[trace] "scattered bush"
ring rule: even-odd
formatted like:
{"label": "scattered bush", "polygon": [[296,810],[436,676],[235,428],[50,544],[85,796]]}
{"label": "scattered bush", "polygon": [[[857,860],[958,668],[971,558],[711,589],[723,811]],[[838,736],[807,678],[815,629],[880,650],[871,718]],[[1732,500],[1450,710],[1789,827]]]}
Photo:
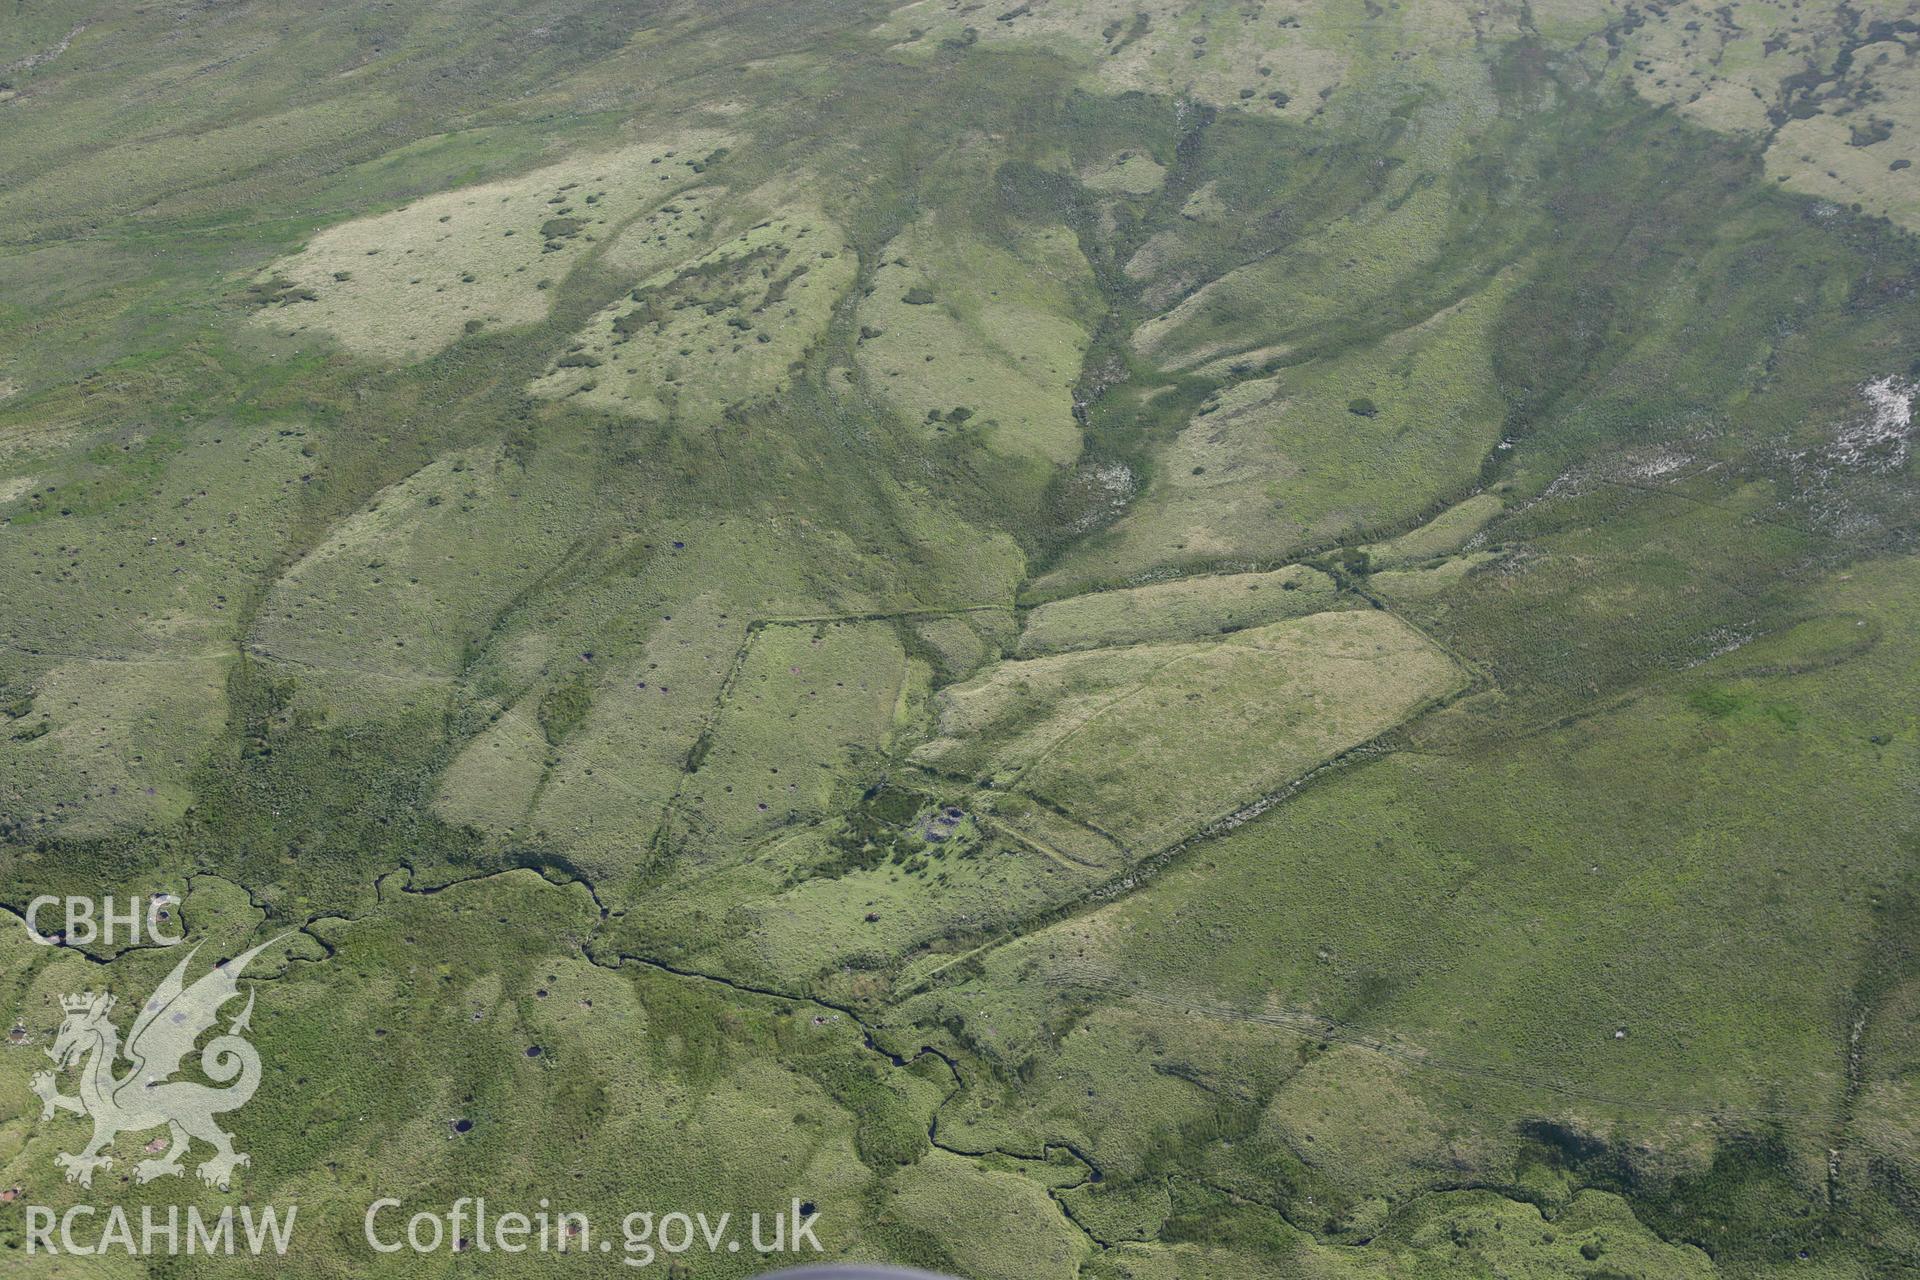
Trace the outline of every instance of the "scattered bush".
{"label": "scattered bush", "polygon": [[260,308],[272,305],[283,305],[317,300],[317,294],[310,288],[298,285],[277,274],[268,279],[251,284],[245,292],[244,299],[249,305]]}

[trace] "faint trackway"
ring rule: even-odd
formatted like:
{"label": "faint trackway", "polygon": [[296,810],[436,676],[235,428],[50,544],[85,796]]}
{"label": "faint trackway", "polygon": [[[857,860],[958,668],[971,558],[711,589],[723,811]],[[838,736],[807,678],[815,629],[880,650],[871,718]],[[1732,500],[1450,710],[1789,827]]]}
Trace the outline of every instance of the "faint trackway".
{"label": "faint trackway", "polygon": [[[405,865],[376,879],[372,887],[376,906],[384,901],[390,880],[404,893],[426,896],[478,881],[530,871],[549,884],[579,886],[593,902],[599,920],[580,944],[584,959],[610,971],[631,964],[682,980],[721,987],[741,997],[818,1007],[844,1018],[860,1032],[863,1047],[903,1070],[930,1056],[941,1061],[953,1083],[930,1113],[926,1135],[931,1148],[970,1159],[993,1155],[1043,1165],[1062,1150],[1086,1169],[1086,1176],[1068,1186],[1048,1187],[1048,1194],[1065,1220],[1097,1250],[1111,1247],[1076,1217],[1061,1193],[1104,1180],[1098,1163],[1074,1142],[1056,1137],[1040,1142],[1038,1155],[995,1147],[968,1149],[940,1138],[939,1114],[967,1088],[958,1060],[935,1045],[922,1044],[905,1056],[882,1045],[869,1021],[852,1006],[815,995],[789,991],[686,968],[661,959],[615,950],[609,959],[595,954],[593,943],[611,913],[589,877],[546,860],[537,860],[416,888],[416,869]],[[1065,903],[1035,915],[935,969],[895,995],[885,1008],[893,1008],[936,983],[951,968],[1039,930],[1104,906],[1142,886],[1195,847],[1254,819],[1335,770],[1389,751],[1383,740],[1421,715],[1491,685],[1491,677],[1386,603],[1353,584],[1342,584],[1354,596],[1392,615],[1455,661],[1469,677],[1462,687],[1417,709],[1397,725],[1320,763],[1278,790],[1208,824]],[[1374,1053],[1412,1068],[1438,1070],[1577,1100],[1660,1112],[1742,1118],[1738,1111],[1611,1095],[1520,1072],[1439,1057],[1374,1037],[1304,1010],[1272,1009],[1249,1011],[1190,997],[1163,994],[1109,975],[1068,973],[1069,982],[1084,989],[1215,1019],[1266,1026]],[[1009,603],[864,611],[755,619],[749,623],[702,730],[710,733],[756,635],[764,628],[1009,611]],[[310,916],[293,929],[321,950],[321,958],[290,957],[288,963],[327,963],[337,948],[312,927],[323,921],[354,922],[361,917],[324,912]],[[217,870],[203,869],[186,874],[188,889],[197,879],[216,879],[240,887],[254,908],[270,919],[271,907]],[[1202,1182],[1223,1195],[1260,1205],[1287,1219],[1283,1207]],[[1767,1115],[1817,1115],[1809,1108],[1773,1106]],[[142,946],[103,959],[73,948],[93,964],[105,964]]]}
{"label": "faint trackway", "polygon": [[[983,612],[1013,612],[1012,602],[1004,604],[980,604],[943,607],[917,607],[893,610],[874,610],[756,618],[746,623],[744,632],[689,750],[689,761],[698,756],[711,739],[757,635],[768,627],[822,625],[850,622],[888,622],[918,618],[951,617]],[[650,852],[659,852],[671,833],[672,820],[680,810],[682,797],[693,776],[692,768],[683,767],[648,844]]]}
{"label": "faint trackway", "polygon": [[[1335,771],[1388,753],[1381,735],[1339,753],[1274,791],[1206,824],[1191,835],[1124,867],[1079,895],[1039,913],[979,947],[955,957],[921,977],[895,995],[896,1002],[925,991],[954,967],[1044,928],[1101,909],[1148,883],[1199,845],[1244,825]],[[1438,706],[1454,699],[1442,699]]]}
{"label": "faint trackway", "polygon": [[[1493,686],[1491,679],[1424,630],[1361,591],[1354,594],[1391,614],[1438,650],[1453,659],[1467,678],[1461,687],[1413,709],[1405,718],[1374,736],[1326,758],[1278,788],[1202,825],[1195,831],[1116,870],[1114,874],[1075,897],[1040,912],[922,975],[894,996],[896,1003],[930,988],[948,971],[1038,930],[1099,909],[1145,885],[1198,846],[1255,819],[1337,771],[1391,753],[1390,739],[1419,717]],[[1124,850],[1124,844],[1111,835],[1066,814],[1062,816]]]}
{"label": "faint trackway", "polygon": [[[1348,584],[1347,591],[1392,615],[1450,657],[1471,677],[1463,688],[1435,701],[1376,737],[1336,754],[1286,784],[1126,867],[1073,899],[1042,912],[949,959],[894,994],[888,1008],[932,988],[950,970],[1042,929],[1103,907],[1149,882],[1193,849],[1254,819],[1336,770],[1389,752],[1382,740],[1422,714],[1491,685],[1491,679],[1436,638],[1371,594]],[[1242,1010],[1196,997],[1159,994],[1111,975],[1069,974],[1069,980],[1087,989],[1219,1020],[1266,1025],[1390,1058],[1407,1066],[1497,1082],[1576,1100],[1672,1114],[1706,1114],[1753,1119],[1734,1109],[1612,1095],[1529,1074],[1439,1057],[1371,1036],[1305,1010]],[[866,1046],[901,1067],[932,1053],[954,1074],[955,1087],[940,1104],[941,1108],[965,1087],[953,1058],[925,1044],[909,1059],[879,1047],[869,1023],[851,1007],[815,995],[790,992],[684,968],[651,957],[617,952],[612,964],[593,956],[591,934],[582,946],[591,962],[612,969],[629,962],[686,979],[721,985],[748,996],[814,1005],[844,1016],[861,1029]],[[757,633],[768,626],[796,626],[1008,611],[1007,603],[860,611],[761,618],[749,622],[702,731],[710,732]],[[387,880],[404,875],[403,892],[428,896],[473,881],[530,870],[552,883],[577,884],[591,896],[603,924],[610,913],[589,877],[543,860],[422,887],[412,884],[416,871],[408,865],[380,878],[374,885],[376,903],[382,900]],[[1092,867],[1007,828],[1006,833],[1071,870],[1086,871]],[[1039,1157],[997,1150],[1010,1158],[1044,1160],[1047,1149],[1067,1149],[1088,1166],[1093,1182],[1100,1178],[1093,1161],[1066,1142],[1048,1142]],[[335,949],[310,927],[321,920],[355,918],[322,912],[296,927],[329,957]],[[937,1141],[937,1108],[928,1139],[941,1150],[978,1157],[989,1151],[968,1151]],[[1812,1108],[1777,1105],[1766,1114],[1820,1117]],[[215,870],[190,872],[186,882],[209,877],[233,883]],[[76,948],[77,952],[96,964],[110,963]],[[267,907],[246,890],[256,909]],[[24,908],[0,902],[18,915]]]}
{"label": "faint trackway", "polygon": [[58,662],[93,662],[126,665],[175,665],[229,659],[233,657],[232,650],[225,647],[178,654],[155,653],[143,656],[108,654],[79,654],[59,652],[8,643],[4,648],[22,655],[48,659]]}
{"label": "faint trackway", "polygon": [[12,74],[35,69],[52,63],[65,53],[75,39],[85,31],[89,24],[82,22],[71,29],[65,36],[43,50],[25,56],[0,67],[0,74]]}
{"label": "faint trackway", "polygon": [[[906,1069],[931,1056],[942,1064],[953,1083],[930,1110],[925,1134],[930,1147],[968,1160],[996,1156],[1036,1165],[1050,1164],[1055,1152],[1065,1152],[1086,1171],[1078,1181],[1046,1190],[1064,1220],[1097,1251],[1119,1243],[1102,1238],[1078,1218],[1062,1193],[1102,1182],[1105,1176],[1097,1161],[1074,1141],[1057,1137],[1040,1140],[1038,1154],[997,1147],[965,1147],[941,1138],[940,1115],[967,1087],[958,1059],[936,1045],[923,1043],[905,1055],[885,1046],[868,1020],[850,1004],[692,969],[649,956],[615,950],[609,958],[595,953],[592,941],[611,913],[589,879],[542,864],[499,869],[416,888],[414,868],[405,866],[377,878],[372,885],[375,908],[386,902],[390,884],[401,893],[428,897],[485,880],[530,872],[554,887],[577,887],[587,894],[597,914],[595,927],[579,944],[583,959],[611,972],[630,964],[684,981],[723,988],[735,996],[822,1009],[843,1018],[860,1033],[862,1048],[884,1059],[891,1069]],[[1368,1035],[1320,1015],[1297,1009],[1248,1010],[1213,1003],[1203,998],[1154,993],[1139,982],[1067,968],[1066,985],[1212,1019],[1273,1027],[1293,1034],[1354,1047],[1414,1068],[1437,1070],[1581,1101],[1678,1114],[1710,1113],[1725,1118],[1750,1118],[1731,1108],[1708,1108],[1584,1090],[1544,1077],[1440,1057]],[[312,928],[323,920],[351,924],[364,917],[317,912],[290,930],[312,941],[322,954],[318,959],[289,955],[286,969],[258,980],[275,981],[297,964],[323,964],[335,958],[337,947]],[[1284,1206],[1199,1179],[1196,1183],[1237,1201],[1259,1205],[1317,1240],[1320,1234],[1292,1220]],[[186,875],[187,900],[196,880],[216,880],[242,890],[251,907],[270,919],[272,909],[248,888],[217,872],[199,870]],[[76,948],[61,949],[105,966],[124,955],[157,948],[145,945],[102,958]],[[1428,1195],[1463,1189],[1503,1190],[1475,1183],[1471,1187],[1434,1188],[1408,1199],[1403,1209]],[[1824,1118],[1806,1107],[1773,1106],[1767,1117],[1785,1114]],[[1208,836],[1204,831],[1166,851],[1165,858]],[[1306,778],[1260,804],[1262,809],[1297,790]],[[1367,1240],[1355,1240],[1346,1247],[1364,1247]],[[181,925],[188,924],[183,900]],[[998,941],[1006,941],[1023,935],[1011,933]],[[9,903],[0,907],[22,913]]]}

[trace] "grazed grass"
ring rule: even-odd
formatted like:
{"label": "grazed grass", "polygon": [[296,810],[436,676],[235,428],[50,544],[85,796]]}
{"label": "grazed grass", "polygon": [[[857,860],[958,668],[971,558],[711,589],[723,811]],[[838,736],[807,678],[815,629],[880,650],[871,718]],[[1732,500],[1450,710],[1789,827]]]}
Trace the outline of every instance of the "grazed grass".
{"label": "grazed grass", "polygon": [[1336,605],[1334,582],[1323,573],[1302,565],[1273,571],[1188,578],[1136,588],[1092,593],[1040,605],[1028,615],[1017,652],[1024,657],[1054,651],[1129,645],[1177,639],[1194,639],[1323,611]]}
{"label": "grazed grass", "polygon": [[1093,284],[1074,238],[1062,229],[1035,231],[1001,246],[930,219],[888,244],[861,309],[860,367],[869,383],[905,418],[930,435],[975,440],[997,453],[1058,463],[1070,462],[1079,454],[1080,432],[1073,415],[1073,389],[1088,340],[1086,324]]}
{"label": "grazed grass", "polygon": [[583,401],[654,420],[672,418],[694,427],[712,426],[727,410],[778,395],[790,385],[796,366],[824,335],[828,319],[857,269],[840,230],[816,211],[788,205],[696,258],[668,266],[640,280],[626,297],[597,313],[533,389],[548,397],[579,396]]}
{"label": "grazed grass", "polygon": [[426,197],[393,212],[344,223],[318,233],[299,254],[275,262],[255,283],[261,303],[259,322],[296,334],[317,327],[357,354],[376,360],[402,362],[421,359],[473,332],[530,324],[548,315],[553,287],[598,240],[610,238],[627,222],[695,181],[700,163],[726,140],[717,134],[692,134],[667,141],[634,145],[606,153],[574,156],[514,179],[477,185]]}
{"label": "grazed grass", "polygon": [[[1065,811],[1140,856],[1285,785],[1317,763],[1382,731],[1458,684],[1449,661],[1393,617],[1373,611],[1322,614],[1236,632],[1215,644],[1144,645],[1009,662],[943,695],[939,736],[918,750],[915,758],[946,771],[990,777],[1033,801]],[[1017,826],[1034,821],[1020,806],[997,804]]]}
{"label": "grazed grass", "polygon": [[1427,523],[1396,538],[1363,547],[1371,563],[1383,568],[1395,568],[1423,563],[1458,552],[1501,512],[1503,504],[1499,494],[1482,492],[1450,507]]}
{"label": "grazed grass", "polygon": [[780,826],[818,819],[852,799],[864,776],[871,775],[890,734],[906,673],[904,655],[891,626],[881,623],[763,627],[754,637],[714,722],[710,741],[696,749],[700,759],[683,786],[685,831],[674,838],[698,858],[712,859]]}
{"label": "grazed grass", "polygon": [[1503,412],[1486,346],[1508,289],[1497,281],[1478,294],[1375,346],[1291,368],[1271,378],[1244,380],[1205,400],[1166,450],[1151,484],[1129,512],[1101,537],[1088,541],[1039,582],[1042,589],[1060,590],[1085,579],[1095,565],[1136,573],[1166,566],[1276,559],[1355,530],[1401,522],[1436,500],[1469,484],[1499,439]]}
{"label": "grazed grass", "polygon": [[[1099,1133],[1112,1096],[1150,1088],[1206,1041],[1193,1020],[1226,1029],[1265,1026],[1293,1073],[1282,1085],[1242,1072],[1193,1074],[1204,1085],[1237,1078],[1250,1093],[1247,1132],[1226,1149],[1202,1143],[1187,1150],[1242,1195],[1285,1205],[1294,1221],[1341,1223],[1365,1237],[1365,1199],[1418,1168],[1400,1192],[1465,1175],[1511,1186],[1541,1158],[1511,1125],[1543,1114],[1612,1154],[1615,1184],[1651,1205],[1674,1170],[1705,1170],[1715,1133],[1822,1133],[1848,1105],[1839,1045],[1852,976],[1828,968],[1818,990],[1786,977],[1820,968],[1806,952],[1758,959],[1736,940],[1707,943],[1715,921],[1738,917],[1776,937],[1800,937],[1814,919],[1840,928],[1850,954],[1865,955],[1895,904],[1904,853],[1875,834],[1894,811],[1909,712],[1884,702],[1909,658],[1890,638],[1840,665],[1730,680],[1715,669],[1739,664],[1737,650],[1678,684],[1580,724],[1451,756],[1398,754],[1305,791],[1279,816],[1248,824],[1124,901],[1009,944],[914,1015],[928,1023],[959,1017],[963,1043],[1009,1072],[1070,1082],[1116,1052],[1113,1037],[1055,1037],[1060,1018],[1142,1018],[1155,1028],[1112,1086],[1058,1088],[1043,1124]],[[1756,1222],[1823,1210],[1823,1162],[1771,1166],[1766,1187],[1728,1191],[1724,1211]],[[1823,591],[1826,607],[1900,618],[1913,606],[1912,571],[1891,567]],[[1161,1124],[1101,1149],[1143,1161],[1208,1099],[1190,1092]],[[1786,1261],[1792,1250],[1757,1237],[1739,1245],[1714,1237],[1715,1252]],[[1286,1174],[1273,1152],[1304,1151],[1324,1172]],[[1793,786],[1807,756],[1819,756],[1828,787]],[[1536,1184],[1539,1196],[1563,1204],[1563,1180]],[[1770,870],[1756,879],[1740,872],[1760,849]],[[1427,1146],[1433,1163],[1383,1155]],[[1785,789],[1795,797],[1787,807],[1758,802]],[[1904,969],[1870,968],[1898,984]]]}
{"label": "grazed grass", "polygon": [[[1912,830],[1912,429],[1899,408],[1920,334],[1913,245],[1873,214],[1905,207],[1910,16],[1896,9],[1323,3],[744,4],[304,6],[264,0],[210,14],[99,6],[22,10],[0,35],[0,80],[0,710],[0,894],[184,889],[210,952],[311,920],[255,1023],[279,1087],[248,1112],[249,1198],[298,1197],[314,1216],[301,1274],[348,1270],[358,1207],[391,1177],[414,1202],[572,1186],[591,1209],[818,1201],[834,1253],[971,1274],[1708,1274],[1751,1276],[1896,1272],[1913,1254]],[[51,995],[105,980],[129,996],[168,962],[139,952],[102,967],[0,931],[0,993],[44,1042]],[[27,1052],[1,1060],[0,1185],[39,1187],[67,1127],[34,1125]],[[722,144],[565,191],[564,167],[696,135]],[[1279,794],[1262,816],[1178,845],[1252,796]],[[318,271],[318,256],[356,236],[381,253]]]}

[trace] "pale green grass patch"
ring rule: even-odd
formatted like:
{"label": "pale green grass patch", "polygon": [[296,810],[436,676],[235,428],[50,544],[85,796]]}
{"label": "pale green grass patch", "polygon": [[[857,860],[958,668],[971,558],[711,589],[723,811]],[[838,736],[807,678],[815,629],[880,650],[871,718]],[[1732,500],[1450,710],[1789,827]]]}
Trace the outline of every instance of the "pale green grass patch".
{"label": "pale green grass patch", "polygon": [[[1217,0],[1036,0],[991,11],[963,0],[920,0],[897,7],[878,31],[904,55],[921,55],[945,42],[1033,45],[1070,53],[1088,72],[1089,85],[1106,94],[1130,90],[1190,97],[1233,108],[1307,117],[1322,105],[1321,92],[1339,84],[1351,54],[1340,48],[1344,16],[1334,4],[1311,10]],[[1283,89],[1285,101],[1266,96]]]}
{"label": "pale green grass patch", "polygon": [[1372,344],[1231,387],[1206,402],[1168,447],[1147,491],[1111,529],[1072,551],[1036,585],[1054,592],[1115,572],[1146,573],[1159,567],[1287,556],[1303,545],[1332,541],[1360,527],[1397,523],[1440,497],[1468,486],[1499,439],[1505,410],[1491,367],[1490,336],[1512,282],[1505,277],[1417,325]]}
{"label": "pale green grass patch", "polygon": [[528,820],[537,838],[566,851],[571,858],[605,878],[616,877],[640,861],[680,785],[693,747],[709,721],[746,629],[727,597],[705,593],[673,603],[670,620],[654,624],[637,654],[592,675],[590,711],[553,756]]}
{"label": "pale green grass patch", "polygon": [[714,859],[784,825],[820,819],[839,802],[852,801],[860,783],[878,768],[880,752],[892,731],[895,708],[906,673],[905,656],[893,628],[884,622],[768,626],[758,631],[716,717],[704,759],[683,785],[681,842],[704,859]]}
{"label": "pale green grass patch", "polygon": [[1409,275],[1443,255],[1458,232],[1455,191],[1443,178],[1465,161],[1495,113],[1490,94],[1482,86],[1479,93],[1462,93],[1413,114],[1406,134],[1394,146],[1397,166],[1379,196],[1281,253],[1242,266],[1190,293],[1170,309],[1145,321],[1134,334],[1134,349],[1168,368],[1188,369],[1269,345],[1276,334],[1312,336],[1315,327],[1369,307],[1387,308],[1406,290]]}
{"label": "pale green grass patch", "polygon": [[[1856,203],[1911,230],[1920,229],[1920,110],[1920,63],[1902,54],[1902,63],[1889,74],[1882,72],[1890,90],[1883,106],[1877,103],[1868,114],[1896,121],[1892,137],[1871,146],[1852,146],[1853,125],[1863,123],[1858,114],[1844,116],[1825,112],[1806,119],[1791,120],[1779,130],[1765,156],[1767,174],[1792,189],[1844,204]],[[1903,158],[1909,165],[1896,171],[1890,165]]]}
{"label": "pale green grass patch", "polygon": [[858,362],[866,381],[908,421],[919,423],[930,436],[976,436],[995,452],[1065,464],[1080,451],[1080,430],[1073,417],[1073,391],[1089,336],[1084,326],[1099,309],[1092,276],[1073,235],[1063,228],[1027,231],[1002,247],[928,218],[889,244],[859,312],[863,335]]}
{"label": "pale green grass patch", "polygon": [[999,647],[963,616],[952,616],[924,620],[914,623],[914,634],[933,651],[947,672],[961,676],[969,674],[991,658],[999,656]]}
{"label": "pale green grass patch", "polygon": [[[953,930],[980,932],[1015,929],[1024,920],[1092,886],[1097,872],[1036,854],[1011,841],[987,842],[975,857],[941,856],[929,849],[926,870],[910,872],[890,862],[834,877],[815,877],[751,903],[752,936],[772,974],[819,975],[824,982],[850,967],[863,973],[899,963],[901,957]],[[906,963],[898,980],[904,983],[952,958],[937,952],[920,964]]]}
{"label": "pale green grass patch", "polygon": [[1393,539],[1361,547],[1376,566],[1391,568],[1417,564],[1458,552],[1504,508],[1503,500],[1496,494],[1482,491],[1450,507],[1425,524]]}
{"label": "pale green grass patch", "polygon": [[1143,152],[1127,150],[1081,171],[1080,182],[1090,189],[1108,194],[1147,195],[1158,189],[1165,179],[1165,167]]}
{"label": "pale green grass patch", "polygon": [[603,250],[599,262],[609,270],[630,272],[643,279],[694,256],[712,235],[715,222],[723,215],[719,207],[726,194],[722,187],[702,186],[680,191],[662,205],[626,226]]}
{"label": "pale green grass patch", "polygon": [[440,778],[434,805],[436,813],[448,822],[497,833],[511,832],[522,826],[535,799],[544,774],[548,745],[537,718],[538,696],[529,696],[506,708],[456,756]]}
{"label": "pale green grass patch", "polygon": [[226,722],[225,684],[231,653],[148,659],[66,661],[50,669],[38,680],[30,712],[16,720],[0,720],[0,806],[10,817],[44,819],[70,835],[94,835],[128,829],[153,829],[179,818],[193,798],[188,781],[203,752]]}
{"label": "pale green grass patch", "polygon": [[1387,570],[1373,574],[1369,580],[1371,587],[1391,600],[1411,600],[1438,594],[1457,584],[1476,570],[1500,561],[1503,557],[1500,552],[1483,551],[1452,557],[1427,567]]}
{"label": "pale green grass patch", "polygon": [[272,264],[257,282],[283,281],[313,296],[265,305],[256,315],[257,322],[295,333],[318,328],[358,355],[399,364],[420,359],[456,342],[472,325],[503,329],[544,319],[552,302],[550,290],[598,240],[609,237],[625,222],[697,179],[695,169],[722,141],[721,135],[691,135],[595,155],[577,155],[526,175],[430,195],[401,209],[331,227],[315,235],[302,251]]}
{"label": "pale green grass patch", "polygon": [[897,1173],[881,1191],[883,1214],[937,1237],[947,1244],[963,1274],[978,1280],[1073,1280],[1091,1249],[1088,1239],[1071,1225],[1049,1199],[1045,1186],[1019,1173],[992,1169],[972,1159],[936,1149],[916,1164]]}
{"label": "pale green grass patch", "polygon": [[[994,777],[997,783],[1119,841],[1134,856],[1150,853],[1284,786],[1322,761],[1381,732],[1462,684],[1461,672],[1439,650],[1402,622],[1376,610],[1325,613],[1241,631],[1215,643],[1138,645],[1003,663],[940,696],[939,736],[921,747],[914,758],[939,769]],[[1030,810],[1017,801],[1005,806],[1017,827]]]}
{"label": "pale green grass patch", "polygon": [[279,577],[258,613],[249,647],[256,656],[285,665],[297,678],[302,705],[335,721],[383,717],[431,705],[445,697],[466,661],[468,645],[484,636],[501,610],[546,572],[583,525],[575,495],[586,489],[585,456],[560,450],[543,451],[527,473],[495,447],[447,454],[379,492],[367,506],[333,525],[326,538]]}
{"label": "pale green grass patch", "polygon": [[[730,408],[777,395],[791,382],[796,365],[824,334],[831,314],[857,273],[857,261],[839,229],[816,210],[790,205],[693,260],[666,266],[639,282],[629,296],[595,314],[549,372],[534,383],[535,394],[555,398],[570,396],[650,420],[674,419],[696,427],[711,426]],[[661,261],[697,239],[698,226],[674,235],[656,229],[648,242],[641,223],[642,240],[621,252],[638,260],[650,244]],[[706,217],[690,204],[681,220]]]}
{"label": "pale green grass patch", "polygon": [[1269,572],[1194,577],[1121,590],[1092,593],[1043,604],[1029,614],[1017,648],[1018,656],[1178,639],[1193,639],[1327,610],[1335,605],[1335,584],[1322,572],[1297,564]]}

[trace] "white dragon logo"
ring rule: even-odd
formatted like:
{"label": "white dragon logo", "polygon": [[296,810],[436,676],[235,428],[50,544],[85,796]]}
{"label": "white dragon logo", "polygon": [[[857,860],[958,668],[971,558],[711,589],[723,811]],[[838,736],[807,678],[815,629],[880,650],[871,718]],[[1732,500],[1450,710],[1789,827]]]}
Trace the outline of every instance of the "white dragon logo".
{"label": "white dragon logo", "polygon": [[58,1093],[55,1071],[36,1073],[31,1086],[43,1102],[42,1120],[62,1109],[93,1118],[94,1136],[80,1152],[55,1154],[69,1181],[88,1188],[95,1170],[111,1166],[112,1157],[101,1153],[119,1134],[168,1126],[171,1138],[165,1152],[134,1166],[138,1183],[184,1172],[180,1162],[195,1137],[215,1147],[215,1154],[196,1170],[208,1186],[225,1188],[235,1167],[250,1163],[248,1155],[234,1151],[231,1136],[214,1123],[217,1115],[239,1109],[251,1099],[261,1079],[261,1058],[242,1034],[248,1029],[254,998],[222,1034],[209,1041],[200,1055],[201,1071],[222,1088],[174,1078],[201,1035],[216,1025],[220,1008],[238,995],[239,975],[270,941],[209,972],[189,987],[183,981],[193,951],[163,981],[135,1019],[123,1054],[132,1066],[123,1077],[114,1074],[122,1053],[117,1030],[109,1019],[116,997],[94,992],[60,997],[66,1015],[48,1054],[62,1072],[92,1055],[80,1071],[77,1098]]}

